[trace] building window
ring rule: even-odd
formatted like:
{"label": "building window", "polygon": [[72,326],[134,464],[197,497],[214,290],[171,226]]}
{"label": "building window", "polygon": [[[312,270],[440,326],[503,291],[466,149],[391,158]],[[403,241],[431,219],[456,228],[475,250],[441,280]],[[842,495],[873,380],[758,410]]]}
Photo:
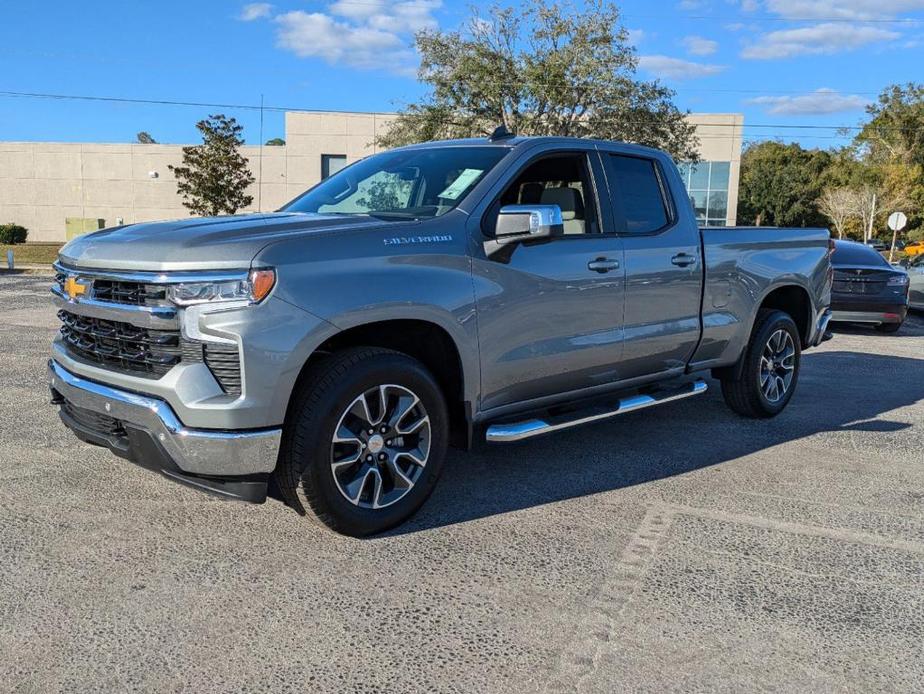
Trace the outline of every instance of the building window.
{"label": "building window", "polygon": [[339,171],[346,166],[347,155],[335,154],[321,154],[321,176],[322,180],[326,179]]}
{"label": "building window", "polygon": [[682,163],[678,166],[699,224],[707,226],[726,226],[728,207],[728,192],[730,173],[730,162],[716,162],[701,162],[697,164]]}

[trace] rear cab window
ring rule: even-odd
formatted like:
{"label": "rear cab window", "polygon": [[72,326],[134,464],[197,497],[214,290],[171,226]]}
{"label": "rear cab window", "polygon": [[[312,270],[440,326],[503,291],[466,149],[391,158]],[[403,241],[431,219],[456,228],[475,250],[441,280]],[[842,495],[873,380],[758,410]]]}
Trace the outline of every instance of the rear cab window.
{"label": "rear cab window", "polygon": [[645,234],[656,233],[668,227],[673,216],[671,207],[657,162],[652,159],[628,155],[606,154],[610,191],[616,216],[624,220],[624,232],[630,234]]}

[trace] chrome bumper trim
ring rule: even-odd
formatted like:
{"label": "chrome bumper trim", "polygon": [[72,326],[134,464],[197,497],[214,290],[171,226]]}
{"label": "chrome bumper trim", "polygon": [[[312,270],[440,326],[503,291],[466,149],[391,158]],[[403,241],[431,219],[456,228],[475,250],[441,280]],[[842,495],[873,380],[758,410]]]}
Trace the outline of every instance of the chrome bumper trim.
{"label": "chrome bumper trim", "polygon": [[74,406],[114,418],[153,434],[180,469],[191,474],[206,475],[242,475],[271,472],[275,467],[281,440],[281,427],[252,431],[223,431],[185,428],[167,403],[159,399],[113,388],[78,376],[66,370],[53,360],[49,360],[48,373],[51,387]]}
{"label": "chrome bumper trim", "polygon": [[829,307],[822,314],[819,318],[816,327],[815,338],[814,336],[813,346],[818,346],[825,340],[825,336],[828,330],[828,325],[832,319],[833,313]]}

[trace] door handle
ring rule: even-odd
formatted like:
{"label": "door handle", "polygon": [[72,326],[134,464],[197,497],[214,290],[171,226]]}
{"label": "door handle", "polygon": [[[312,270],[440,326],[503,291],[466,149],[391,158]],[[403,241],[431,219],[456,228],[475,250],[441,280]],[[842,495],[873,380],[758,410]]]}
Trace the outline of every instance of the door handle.
{"label": "door handle", "polygon": [[686,267],[695,264],[697,260],[696,256],[685,253],[679,253],[671,258],[671,262],[675,265],[681,267]]}
{"label": "door handle", "polygon": [[603,274],[619,268],[619,264],[618,260],[611,259],[603,257],[598,258],[589,262],[587,266],[589,270]]}

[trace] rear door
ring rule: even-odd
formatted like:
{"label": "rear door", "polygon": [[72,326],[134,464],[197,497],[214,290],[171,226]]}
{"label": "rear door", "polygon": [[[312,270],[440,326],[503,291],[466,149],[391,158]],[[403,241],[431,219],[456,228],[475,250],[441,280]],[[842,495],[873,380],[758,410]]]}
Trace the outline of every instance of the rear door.
{"label": "rear door", "polygon": [[[618,366],[622,351],[624,280],[622,241],[618,235],[602,233],[613,226],[608,204],[602,206],[597,189],[606,190],[600,160],[592,146],[557,150],[530,157],[512,168],[511,175],[498,189],[482,215],[473,215],[480,239],[472,253],[482,371],[482,411],[612,383],[619,379]],[[560,204],[563,208],[565,235],[548,241],[518,245],[489,257],[484,251],[484,241],[490,239],[498,208],[508,204]]]}
{"label": "rear door", "polygon": [[617,230],[623,240],[626,278],[625,298],[624,345],[621,369],[625,378],[636,378],[684,370],[699,340],[701,327],[700,319],[703,270],[699,229],[691,214],[682,214],[681,205],[686,205],[685,200],[674,200],[670,190],[684,190],[672,164],[657,157],[611,151],[602,153]]}

